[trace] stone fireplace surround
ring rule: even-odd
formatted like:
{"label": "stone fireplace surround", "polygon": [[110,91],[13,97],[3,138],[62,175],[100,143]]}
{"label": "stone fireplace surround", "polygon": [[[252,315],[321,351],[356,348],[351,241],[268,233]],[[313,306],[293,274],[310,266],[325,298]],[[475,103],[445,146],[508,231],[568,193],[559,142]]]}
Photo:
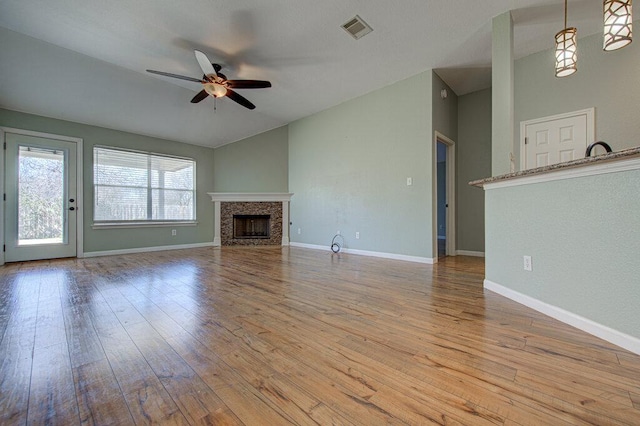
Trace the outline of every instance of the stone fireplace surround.
{"label": "stone fireplace surround", "polygon": [[[211,197],[214,204],[214,246],[231,245],[233,214],[260,214],[261,208],[265,208],[265,214],[271,214],[272,238],[268,240],[248,239],[241,242],[233,239],[233,245],[249,245],[260,244],[281,245],[285,246],[289,245],[289,204],[293,193],[208,193]],[[281,230],[280,242],[275,240],[273,233]],[[277,203],[281,203],[281,208],[275,208]],[[278,224],[273,223],[277,220]]]}

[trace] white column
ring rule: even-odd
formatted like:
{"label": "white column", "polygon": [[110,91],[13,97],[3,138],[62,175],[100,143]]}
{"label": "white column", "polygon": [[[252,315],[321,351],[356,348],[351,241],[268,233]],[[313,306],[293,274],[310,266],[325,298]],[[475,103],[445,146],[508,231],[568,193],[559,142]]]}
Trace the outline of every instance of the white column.
{"label": "white column", "polygon": [[288,246],[290,242],[289,239],[289,201],[283,201],[282,204],[282,246]]}
{"label": "white column", "polygon": [[221,201],[214,201],[214,235],[213,246],[221,246],[221,219],[220,215],[221,207]]}
{"label": "white column", "polygon": [[492,176],[510,173],[511,169],[511,159],[513,154],[514,126],[514,49],[513,20],[510,10],[493,18],[492,23],[492,147]]}

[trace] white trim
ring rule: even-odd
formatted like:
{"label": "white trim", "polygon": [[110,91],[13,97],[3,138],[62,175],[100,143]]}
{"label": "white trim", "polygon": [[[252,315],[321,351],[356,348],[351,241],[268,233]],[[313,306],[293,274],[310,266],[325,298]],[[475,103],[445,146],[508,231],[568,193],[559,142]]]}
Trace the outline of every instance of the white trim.
{"label": "white trim", "polygon": [[452,256],[456,256],[456,249],[455,245],[456,239],[456,206],[455,163],[455,142],[451,139],[436,130],[434,133],[432,174],[433,178],[432,186],[433,190],[432,207],[432,216],[433,253],[437,259],[438,248],[437,245],[437,235],[438,231],[437,226],[437,143],[441,142],[445,144],[447,148],[446,153],[446,172],[447,196],[446,202],[448,206],[446,210],[446,254]]}
{"label": "white trim", "polygon": [[639,355],[640,355],[640,339],[621,332],[591,320],[529,296],[518,292],[486,279],[484,281],[484,288],[558,320],[623,348]]}
{"label": "white trim", "polygon": [[213,247],[213,242],[206,242],[204,243],[199,243],[185,244],[161,246],[144,247],[127,249],[108,250],[104,251],[85,252],[84,255],[85,258],[93,257],[128,254],[152,252],[160,251],[175,250],[209,247]]}
{"label": "white trim", "polygon": [[119,151],[129,153],[148,155],[172,159],[187,160],[191,162],[196,163],[196,159],[189,157],[184,157],[176,155],[156,152],[152,151],[148,151],[119,147],[115,147],[111,145],[103,145],[97,144],[92,148],[104,149],[102,150]]}
{"label": "white trim", "polygon": [[161,227],[176,227],[197,226],[199,222],[195,221],[173,222],[158,222],[148,221],[146,222],[115,222],[93,223],[92,229],[115,229],[138,228]]}
{"label": "white trim", "polygon": [[290,201],[294,193],[206,193],[211,196],[212,202],[280,202]]}
{"label": "white trim", "polygon": [[84,258],[84,198],[84,179],[83,172],[84,168],[83,147],[83,139],[79,138],[73,138],[77,139],[76,144],[76,180],[77,184],[76,193],[76,224],[77,228],[76,233],[76,258]]}
{"label": "white trim", "polygon": [[[413,262],[415,263],[430,264],[436,263],[436,259],[430,258],[406,255],[390,253],[378,252],[345,248],[343,247],[339,252],[350,254],[389,259]],[[327,251],[331,251],[330,246],[325,246],[296,242],[291,242],[289,246],[295,247],[306,248]]]}
{"label": "white trim", "polygon": [[[76,211],[80,214],[76,214],[76,258],[84,258],[84,247],[83,243],[84,239],[84,198],[83,193],[84,187],[83,164],[84,166],[83,149],[83,139],[81,138],[54,134],[0,126],[0,142],[6,143],[6,133],[10,133],[75,143],[76,145]],[[0,211],[0,241],[4,242],[4,207]],[[0,163],[3,171],[0,178],[0,187],[4,191],[4,149],[0,155]],[[4,251],[0,258],[0,265],[4,265]]]}
{"label": "white trim", "polygon": [[485,257],[485,252],[478,251],[458,250],[456,251],[457,255],[465,256],[480,257]]}
{"label": "white trim", "polygon": [[[4,149],[0,149],[0,168],[2,171],[0,174],[0,187],[5,194],[4,178],[5,174],[5,170]],[[0,243],[5,244],[4,234],[4,230],[5,226],[4,219],[5,203],[6,202],[2,201],[2,208],[0,208]],[[4,144],[6,142],[5,135],[5,128],[0,126],[0,143]],[[5,264],[5,255],[4,250],[0,253],[0,266]]]}
{"label": "white trim", "polygon": [[533,184],[584,177],[612,173],[636,170],[640,169],[640,157],[634,157],[632,158],[624,157],[620,159],[614,158],[600,162],[587,163],[564,169],[554,169],[538,174],[531,175],[517,176],[508,179],[482,184],[485,190],[495,189]]}
{"label": "white trim", "polygon": [[526,126],[542,123],[550,121],[559,120],[585,115],[586,117],[586,141],[585,150],[589,144],[595,141],[595,107],[586,109],[539,118],[520,122],[520,170],[526,170],[526,160],[525,156],[526,152],[525,142],[526,132]]}
{"label": "white trim", "polygon": [[282,233],[281,246],[288,246],[290,243],[289,233],[290,229],[289,212],[289,207],[290,201],[282,201]]}
{"label": "white trim", "polygon": [[214,201],[214,234],[213,245],[217,247],[222,245],[221,244],[221,201]]}
{"label": "white trim", "polygon": [[75,137],[53,134],[43,132],[31,131],[27,130],[0,126],[0,130],[1,130],[7,133],[19,134],[27,136],[36,137],[69,142],[82,143],[84,139]]}

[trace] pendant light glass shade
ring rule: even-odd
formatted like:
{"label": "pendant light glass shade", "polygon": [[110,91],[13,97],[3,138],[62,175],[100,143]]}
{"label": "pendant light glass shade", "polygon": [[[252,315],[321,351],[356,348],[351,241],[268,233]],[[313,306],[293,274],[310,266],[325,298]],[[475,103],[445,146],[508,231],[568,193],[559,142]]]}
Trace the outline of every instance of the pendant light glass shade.
{"label": "pendant light glass shade", "polygon": [[604,34],[603,50],[607,51],[617,50],[625,46],[632,42],[632,0],[604,0],[603,6]]}
{"label": "pendant light glass shade", "polygon": [[555,73],[556,77],[563,77],[571,75],[577,71],[577,54],[576,50],[577,46],[577,28],[571,27],[558,32],[555,37],[556,44],[555,55],[556,60]]}

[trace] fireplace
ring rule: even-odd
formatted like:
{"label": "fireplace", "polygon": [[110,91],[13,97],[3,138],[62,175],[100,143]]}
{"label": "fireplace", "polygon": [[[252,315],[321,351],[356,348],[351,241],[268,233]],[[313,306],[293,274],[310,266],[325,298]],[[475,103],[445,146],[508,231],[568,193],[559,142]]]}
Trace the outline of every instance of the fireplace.
{"label": "fireplace", "polygon": [[233,239],[270,239],[270,215],[233,215]]}
{"label": "fireplace", "polygon": [[289,204],[293,193],[208,193],[211,197],[214,204],[214,246],[250,246],[289,245]]}

